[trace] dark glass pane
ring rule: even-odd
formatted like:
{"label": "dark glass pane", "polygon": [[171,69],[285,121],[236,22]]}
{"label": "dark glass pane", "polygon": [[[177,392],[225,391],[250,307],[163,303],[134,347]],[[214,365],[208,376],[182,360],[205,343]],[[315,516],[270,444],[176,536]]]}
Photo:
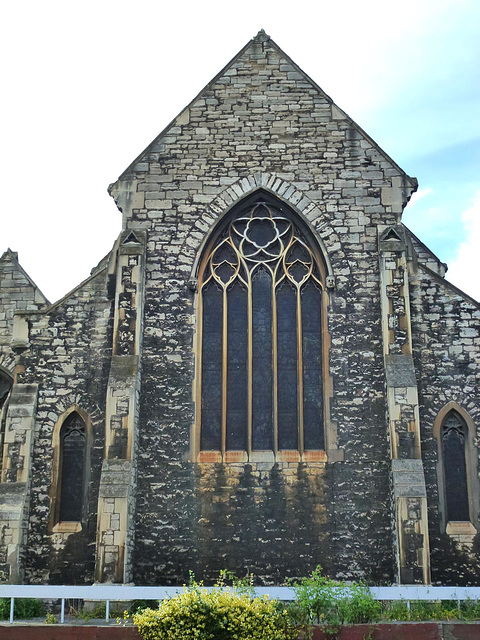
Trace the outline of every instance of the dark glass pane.
{"label": "dark glass pane", "polygon": [[252,219],[247,235],[248,239],[259,247],[264,247],[276,239],[276,230],[273,221],[269,219],[260,219],[258,220]]}
{"label": "dark glass pane", "polygon": [[247,450],[247,405],[248,395],[247,391],[248,375],[247,363],[248,359],[248,324],[247,291],[237,280],[228,291],[227,358],[227,405],[226,446],[227,450]]}
{"label": "dark glass pane", "polygon": [[252,443],[253,449],[261,450],[272,449],[273,445],[272,384],[272,283],[270,273],[265,269],[261,268],[254,273],[252,280],[252,304],[253,334],[252,338],[253,352],[252,411]]}
{"label": "dark glass pane", "polygon": [[222,399],[222,353],[223,311],[223,293],[212,281],[202,291],[203,313],[202,356],[201,438],[201,450],[221,450]]}
{"label": "dark glass pane", "polygon": [[86,446],[85,429],[83,421],[76,416],[64,424],[61,435],[62,461],[59,521],[81,521],[83,505],[85,460]]}
{"label": "dark glass pane", "polygon": [[5,400],[12,385],[11,384],[10,380],[1,376],[1,373],[0,375],[0,408]]}
{"label": "dark glass pane", "polygon": [[278,449],[298,449],[297,377],[297,290],[287,283],[282,283],[276,293],[277,315],[277,364],[278,378],[277,382],[278,398]]}
{"label": "dark glass pane", "polygon": [[310,281],[301,289],[302,321],[303,377],[304,442],[305,449],[324,449],[323,426],[322,386],[322,354],[321,331],[321,291]]}
{"label": "dark glass pane", "polygon": [[469,521],[468,493],[465,455],[465,439],[462,422],[454,416],[448,418],[444,426],[443,443],[443,453],[445,472],[446,498],[447,504],[447,521]]}

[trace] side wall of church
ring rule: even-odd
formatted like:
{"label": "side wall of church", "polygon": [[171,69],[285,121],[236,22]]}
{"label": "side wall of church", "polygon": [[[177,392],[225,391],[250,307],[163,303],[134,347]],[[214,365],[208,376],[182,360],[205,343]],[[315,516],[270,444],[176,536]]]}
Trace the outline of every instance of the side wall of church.
{"label": "side wall of church", "polygon": [[0,366],[2,366],[13,374],[14,358],[11,348],[11,344],[13,333],[13,327],[14,315],[16,311],[36,311],[46,304],[46,300],[36,286],[32,283],[18,263],[18,255],[14,252],[7,250],[0,259]]}
{"label": "side wall of church", "polygon": [[[401,207],[402,173],[268,42],[252,46],[178,118],[176,124],[154,143],[125,179],[113,187],[129,227],[145,229],[148,234],[146,269],[144,330],[138,463],[138,480],[134,580],[141,585],[161,580],[173,584],[186,580],[188,568],[209,581],[216,578],[220,569],[228,568],[243,576],[249,570],[262,582],[279,583],[287,576],[306,575],[317,563],[336,576],[370,578],[376,581],[391,581],[394,575],[393,536],[391,523],[390,472],[381,327],[377,226],[397,223]],[[261,187],[283,199],[306,218],[325,245],[335,276],[335,288],[328,291],[329,390],[328,462],[197,462],[190,447],[195,420],[194,392],[196,335],[196,293],[188,286],[203,242],[223,213],[242,197]]]}
{"label": "side wall of church", "polygon": [[[432,583],[455,584],[478,584],[479,574],[478,559],[479,535],[474,537],[466,530],[466,535],[447,535],[445,519],[441,513],[445,508],[439,484],[439,447],[434,425],[439,413],[450,403],[455,403],[468,414],[475,429],[473,436],[474,453],[478,460],[479,452],[477,446],[480,429],[480,306],[467,298],[439,277],[419,267],[411,282],[412,302],[412,327],[415,364],[419,390],[422,451],[427,487],[432,575]],[[478,512],[479,495],[477,470],[472,468],[472,477],[469,488],[471,501],[478,506],[472,510],[472,523],[479,531]]]}
{"label": "side wall of church", "polygon": [[[20,384],[38,383],[39,387],[31,468],[31,484],[28,529],[24,562],[26,581],[30,583],[77,584],[94,582],[95,547],[98,493],[104,446],[106,388],[111,355],[112,329],[111,313],[112,303],[107,297],[106,272],[102,270],[77,288],[68,298],[59,302],[46,314],[31,316],[30,336],[31,346],[20,358],[25,371],[17,376]],[[90,464],[86,508],[81,530],[74,533],[58,529],[53,510],[55,491],[53,486],[55,453],[53,446],[54,431],[72,408],[80,410],[91,421]]]}

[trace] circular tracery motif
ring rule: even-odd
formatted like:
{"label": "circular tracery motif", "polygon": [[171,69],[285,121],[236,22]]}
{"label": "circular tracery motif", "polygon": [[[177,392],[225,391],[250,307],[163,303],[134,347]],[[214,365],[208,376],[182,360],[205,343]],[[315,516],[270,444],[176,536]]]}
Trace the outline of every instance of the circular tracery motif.
{"label": "circular tracery motif", "polygon": [[267,268],[273,276],[275,287],[286,278],[295,286],[300,287],[311,277],[320,284],[314,256],[312,252],[304,241],[300,232],[289,219],[264,202],[257,202],[251,209],[248,216],[244,215],[233,220],[230,224],[223,239],[219,242],[210,255],[204,275],[204,285],[213,278],[222,288],[229,287],[237,277],[247,286],[252,275],[261,266]]}

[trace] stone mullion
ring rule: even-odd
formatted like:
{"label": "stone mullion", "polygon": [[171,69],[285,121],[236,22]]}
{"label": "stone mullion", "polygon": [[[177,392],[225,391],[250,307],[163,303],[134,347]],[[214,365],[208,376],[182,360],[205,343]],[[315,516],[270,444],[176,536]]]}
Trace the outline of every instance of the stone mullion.
{"label": "stone mullion", "polygon": [[430,579],[426,488],[420,446],[419,401],[412,352],[407,254],[402,227],[395,224],[392,228],[381,228],[379,241],[383,347],[386,374],[388,414],[393,486],[392,506],[395,520],[395,541],[397,561],[397,578],[400,583],[429,583]]}

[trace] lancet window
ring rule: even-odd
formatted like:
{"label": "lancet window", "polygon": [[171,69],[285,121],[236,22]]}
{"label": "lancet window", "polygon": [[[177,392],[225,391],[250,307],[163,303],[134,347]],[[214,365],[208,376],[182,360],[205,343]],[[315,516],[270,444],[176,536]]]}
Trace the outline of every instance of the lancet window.
{"label": "lancet window", "polygon": [[58,512],[58,520],[62,522],[80,522],[82,518],[85,490],[86,453],[87,437],[85,423],[78,413],[73,412],[66,419],[61,428],[60,435],[61,466],[60,473],[60,500]]}
{"label": "lancet window", "polygon": [[12,381],[7,375],[0,371],[0,421],[3,425],[4,414],[6,413],[7,404],[11,389],[12,385]]}
{"label": "lancet window", "polygon": [[[8,401],[11,394],[12,384],[12,379],[0,370],[0,452],[3,448],[6,423],[6,418],[8,406]],[[0,456],[0,466],[1,468],[3,456]]]}
{"label": "lancet window", "polygon": [[447,415],[442,424],[442,447],[445,482],[445,490],[447,521],[470,521],[469,504],[469,498],[466,459],[467,433],[467,428],[465,423],[457,412],[452,410]]}
{"label": "lancet window", "polygon": [[322,361],[322,298],[324,274],[319,253],[297,215],[282,203],[264,193],[259,194],[245,201],[234,210],[218,235],[210,242],[199,273],[200,359],[200,450],[209,451],[318,450],[324,449]]}

